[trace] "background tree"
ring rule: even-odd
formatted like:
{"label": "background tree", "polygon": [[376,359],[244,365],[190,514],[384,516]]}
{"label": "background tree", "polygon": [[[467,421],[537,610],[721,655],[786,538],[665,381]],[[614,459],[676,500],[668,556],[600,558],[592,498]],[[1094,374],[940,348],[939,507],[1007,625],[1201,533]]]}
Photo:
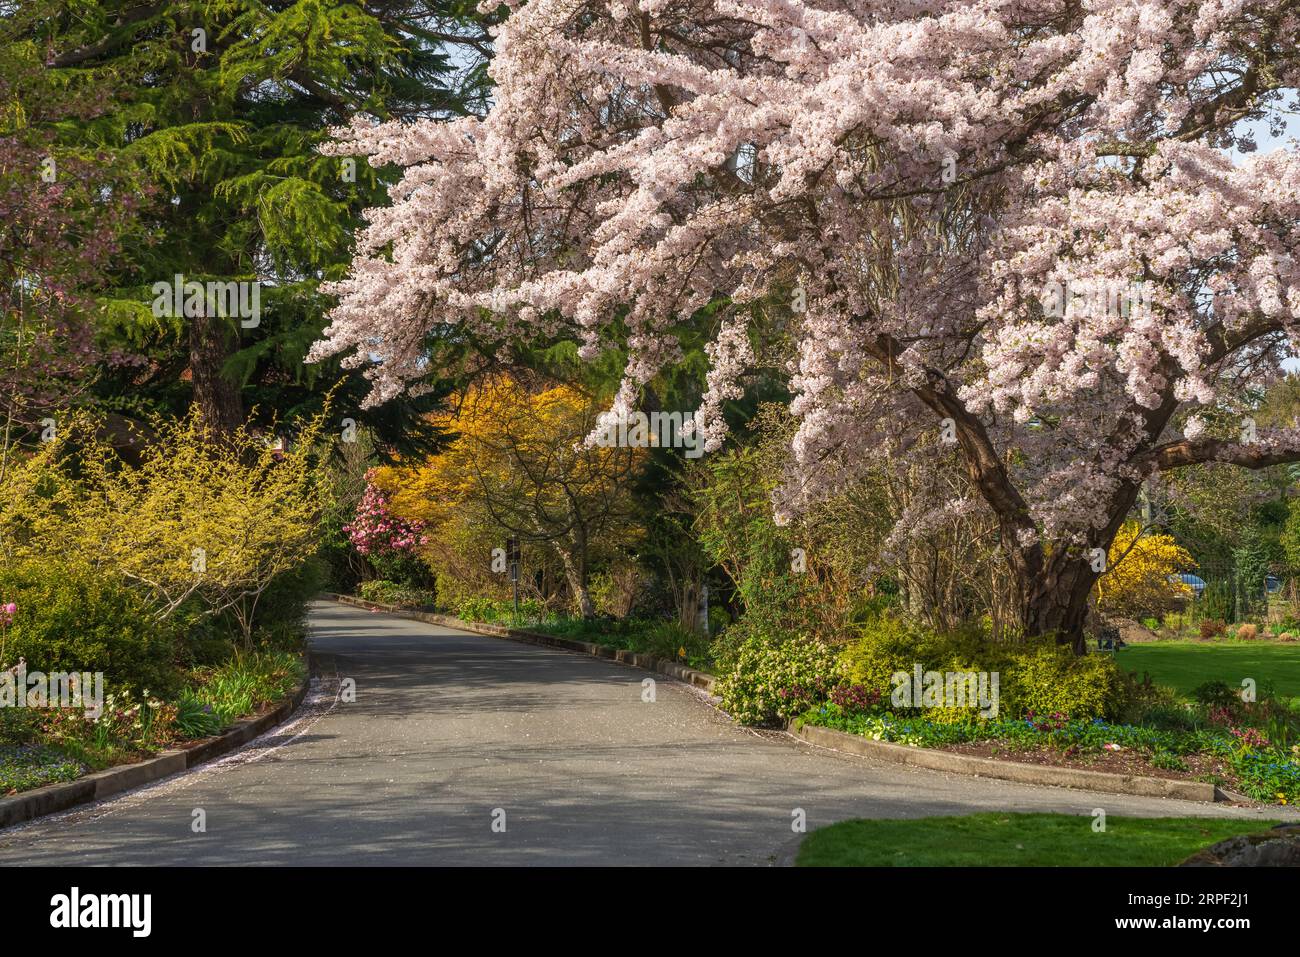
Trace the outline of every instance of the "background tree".
{"label": "background tree", "polygon": [[[99,114],[55,127],[59,141],[69,148],[103,153],[123,175],[130,173],[152,198],[139,217],[149,242],[134,243],[116,257],[111,292],[102,293],[106,332],[116,341],[149,354],[147,367],[118,369],[100,384],[103,402],[135,415],[150,411],[182,412],[192,398],[212,426],[230,432],[254,409],[289,420],[319,412],[323,394],[343,374],[336,366],[303,368],[302,357],[323,326],[320,281],[340,275],[359,210],[376,201],[389,175],[355,160],[326,159],[315,151],[328,128],[360,115],[389,119],[456,115],[482,106],[483,62],[490,50],[482,21],[464,3],[415,0],[370,0],[364,3],[323,0],[94,0],[34,0],[15,14],[11,25],[16,41],[40,49],[49,81],[81,93],[113,91]],[[259,325],[245,329],[233,316],[154,316],[152,284],[178,276],[200,281],[262,282]],[[383,440],[420,447],[420,410],[431,408],[441,393],[371,414],[357,409],[363,392],[359,374],[349,374],[338,396],[339,408],[376,429]]]}
{"label": "background tree", "polygon": [[8,24],[0,20],[0,468],[3,474],[13,442],[42,430],[40,423],[86,398],[101,365],[132,367],[132,357],[104,349],[95,334],[94,299],[111,261],[119,252],[137,199],[123,188],[119,175],[96,153],[62,147],[52,131],[56,126],[89,121],[103,109],[107,89],[100,96],[78,97],[49,84],[31,46],[12,43]]}
{"label": "background tree", "polygon": [[[643,449],[623,447],[588,447],[582,442],[595,426],[599,407],[592,399],[566,386],[531,390],[515,380],[500,377],[463,395],[457,415],[435,416],[436,426],[457,434],[446,450],[420,465],[377,475],[376,482],[390,490],[392,511],[401,516],[422,521],[431,540],[456,523],[471,508],[504,536],[518,536],[523,542],[551,549],[561,564],[575,611],[585,618],[596,612],[589,584],[597,559],[607,559],[632,543],[638,533],[630,485],[646,454]],[[491,554],[481,553],[464,556],[488,570]]]}

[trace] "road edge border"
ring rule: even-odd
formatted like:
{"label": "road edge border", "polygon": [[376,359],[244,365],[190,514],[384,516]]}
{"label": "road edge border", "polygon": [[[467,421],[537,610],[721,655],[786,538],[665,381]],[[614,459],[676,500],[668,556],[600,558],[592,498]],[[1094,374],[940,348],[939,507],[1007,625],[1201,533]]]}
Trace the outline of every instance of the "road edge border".
{"label": "road edge border", "polygon": [[789,730],[797,737],[813,745],[894,763],[934,770],[1019,783],[1126,795],[1168,798],[1206,803],[1238,797],[1221,790],[1211,783],[1111,773],[1069,768],[1057,768],[971,756],[874,740],[863,736],[807,724]]}

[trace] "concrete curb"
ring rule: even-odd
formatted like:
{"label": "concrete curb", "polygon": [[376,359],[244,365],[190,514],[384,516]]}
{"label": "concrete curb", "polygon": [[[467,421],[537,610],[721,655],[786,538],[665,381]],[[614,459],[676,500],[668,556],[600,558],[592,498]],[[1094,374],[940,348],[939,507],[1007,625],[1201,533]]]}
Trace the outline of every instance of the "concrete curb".
{"label": "concrete curb", "polygon": [[561,638],[523,629],[514,629],[492,624],[466,621],[450,616],[427,612],[423,612],[335,593],[326,593],[326,597],[341,603],[369,609],[381,610],[385,613],[487,636],[519,641],[584,654],[667,675],[711,693],[717,680],[715,676],[699,670],[689,668],[655,655],[640,653],[572,639]]}
{"label": "concrete curb", "polygon": [[1171,798],[1208,803],[1221,799],[1221,792],[1209,783],[1098,772],[1067,768],[1052,768],[964,755],[873,740],[862,736],[810,725],[790,730],[801,739],[819,746],[895,763],[954,773],[1005,780],[1021,783],[1120,794]]}
{"label": "concrete curb", "polygon": [[222,735],[204,740],[189,748],[166,750],[154,758],[89,774],[70,782],[45,786],[0,799],[0,829],[143,786],[188,769],[235,750],[286,720],[298,707],[306,695],[311,680],[308,675],[291,696],[263,715],[237,722]]}

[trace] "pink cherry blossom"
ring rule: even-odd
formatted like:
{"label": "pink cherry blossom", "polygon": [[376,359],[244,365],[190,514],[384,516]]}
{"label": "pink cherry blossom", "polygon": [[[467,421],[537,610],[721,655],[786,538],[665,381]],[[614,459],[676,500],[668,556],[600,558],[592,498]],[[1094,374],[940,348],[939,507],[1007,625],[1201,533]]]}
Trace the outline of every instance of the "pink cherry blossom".
{"label": "pink cherry blossom", "polygon": [[[764,331],[783,325],[794,338],[788,374],[798,426],[776,512],[791,517],[881,462],[933,454],[940,424],[951,422],[970,487],[899,524],[904,533],[975,507],[994,514],[1031,630],[1076,630],[1092,579],[1086,551],[1106,548],[1145,482],[1167,470],[1210,460],[1255,467],[1300,459],[1300,433],[1260,431],[1249,444],[1180,427],[1196,410],[1241,408],[1245,387],[1267,385],[1300,335],[1300,152],[1291,148],[1254,156],[1242,121],[1276,116],[1284,91],[1300,87],[1300,11],[1261,0],[959,0],[832,4],[793,0],[534,0],[515,8],[496,36],[494,105],[484,118],[353,124],[324,151],[404,168],[386,207],[368,210],[349,276],[329,288],[339,300],[313,359],[341,353],[372,380],[371,405],[425,383],[425,338],[444,325],[462,326],[489,342],[570,336],[588,359],[620,344],[610,332],[626,329],[627,366],[615,408],[632,407],[642,386],[682,355],[675,328],[691,321],[713,337],[701,423],[711,450],[725,439],[722,403],[738,394]],[[1081,291],[1058,311],[1044,307],[1047,288]],[[1123,309],[1098,308],[1118,290]]]}

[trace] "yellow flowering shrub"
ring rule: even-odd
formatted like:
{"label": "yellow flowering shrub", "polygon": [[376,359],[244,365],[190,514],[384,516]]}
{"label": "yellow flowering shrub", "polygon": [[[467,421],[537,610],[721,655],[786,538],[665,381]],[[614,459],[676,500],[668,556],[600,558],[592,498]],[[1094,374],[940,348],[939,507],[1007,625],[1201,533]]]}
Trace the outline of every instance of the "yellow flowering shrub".
{"label": "yellow flowering shrub", "polygon": [[1160,616],[1175,609],[1194,596],[1191,588],[1176,578],[1180,572],[1190,571],[1197,566],[1191,555],[1170,536],[1162,534],[1142,534],[1138,523],[1130,522],[1122,526],[1110,548],[1106,570],[1098,580],[1095,592],[1098,610],[1107,616],[1137,619]]}
{"label": "yellow flowering shrub", "polygon": [[193,597],[212,615],[229,612],[248,640],[260,599],[278,575],[298,569],[314,553],[321,494],[315,467],[317,426],[308,427],[287,450],[246,428],[215,438],[208,433],[196,413],[180,419],[154,421],[135,466],[123,461],[90,418],[69,415],[49,441],[22,457],[13,449],[0,483],[0,567],[30,559],[76,561],[101,574],[125,578],[148,601],[158,619],[165,619]]}

